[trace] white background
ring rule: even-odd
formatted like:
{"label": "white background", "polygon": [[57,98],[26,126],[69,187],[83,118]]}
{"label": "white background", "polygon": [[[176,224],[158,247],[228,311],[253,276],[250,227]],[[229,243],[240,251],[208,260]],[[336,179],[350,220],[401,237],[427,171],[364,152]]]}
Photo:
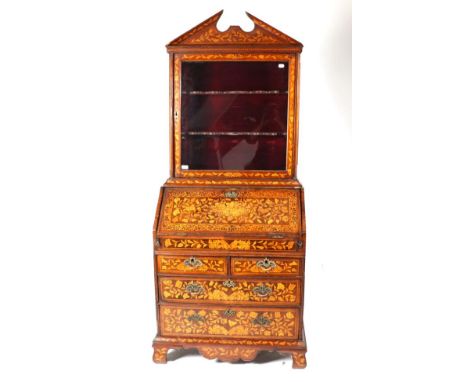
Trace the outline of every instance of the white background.
{"label": "white background", "polygon": [[[2,1],[0,5],[0,381],[149,381],[162,380],[283,381],[287,378],[300,381],[468,381],[468,289],[467,70],[466,12],[463,1],[355,1],[353,12],[353,127],[351,133],[351,5],[349,0],[257,1],[29,1]],[[305,44],[302,63],[299,177],[306,189],[308,241],[305,324],[309,349],[307,370],[292,370],[290,358],[280,358],[268,363],[226,364],[188,355],[166,365],[153,365],[151,343],[155,328],[151,233],[159,188],[168,175],[168,59],[163,45],[224,7],[227,25],[245,9]]]}

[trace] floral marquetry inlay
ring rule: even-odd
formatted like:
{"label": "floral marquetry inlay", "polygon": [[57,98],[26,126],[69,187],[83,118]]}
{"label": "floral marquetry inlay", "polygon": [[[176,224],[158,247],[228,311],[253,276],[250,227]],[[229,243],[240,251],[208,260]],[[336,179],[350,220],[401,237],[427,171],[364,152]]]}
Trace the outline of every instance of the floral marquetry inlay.
{"label": "floral marquetry inlay", "polygon": [[166,363],[167,361],[167,353],[169,349],[168,347],[155,347],[154,350],[153,357],[153,361],[156,363]]}
{"label": "floral marquetry inlay", "polygon": [[[248,310],[245,308],[233,308],[235,312],[233,316],[226,317],[224,313],[226,309],[195,309],[167,306],[160,306],[161,331],[163,335],[192,336],[220,336],[243,337],[292,338],[297,338],[298,331],[297,318],[297,311],[293,309],[279,309],[276,311]],[[259,316],[263,317],[267,324],[258,324],[256,320]],[[192,318],[196,316],[196,321]]]}
{"label": "floral marquetry inlay", "polygon": [[258,251],[287,251],[295,249],[295,241],[289,240],[235,240],[213,239],[168,239],[163,240],[163,248],[184,249],[200,249],[223,250],[236,250],[247,251],[251,250]]}
{"label": "floral marquetry inlay", "polygon": [[233,361],[241,359],[244,361],[252,361],[256,356],[259,350],[251,348],[232,347],[214,346],[199,346],[198,350],[205,358],[212,359],[218,359],[222,361]]}
{"label": "floral marquetry inlay", "polygon": [[163,210],[160,228],[160,232],[183,231],[193,232],[202,231],[248,232],[299,232],[299,193],[294,190],[251,190],[239,192],[236,199],[227,198],[222,190],[197,190],[189,191],[168,189],[163,204]]}
{"label": "floral marquetry inlay", "polygon": [[251,32],[245,32],[238,27],[232,27],[221,33],[214,24],[199,35],[187,40],[188,43],[193,44],[205,44],[210,43],[219,44],[228,42],[231,43],[253,43],[257,42],[268,43],[278,43],[279,41],[277,37],[259,29],[257,29]]}
{"label": "floral marquetry inlay", "polygon": [[250,338],[252,339],[244,338],[240,339],[218,338],[191,338],[183,337],[185,338],[169,337],[157,337],[156,342],[166,344],[171,344],[179,342],[185,344],[219,344],[243,346],[271,346],[275,347],[279,346],[288,347],[300,347],[304,346],[304,341],[295,339],[258,339]]}
{"label": "floral marquetry inlay", "polygon": [[189,185],[206,186],[213,185],[236,186],[240,185],[263,186],[300,186],[300,184],[297,180],[291,179],[274,180],[262,179],[201,179],[179,178],[172,178],[167,180],[166,184],[171,185]]}
{"label": "floral marquetry inlay", "polygon": [[[271,281],[267,282],[261,281],[236,280],[230,284],[224,285],[223,280],[187,279],[160,278],[160,289],[161,297],[167,301],[192,300],[210,302],[215,302],[219,301],[240,303],[263,302],[278,303],[295,304],[299,302],[299,280],[283,281]],[[197,288],[192,291],[189,286],[197,285]]]}
{"label": "floral marquetry inlay", "polygon": [[232,26],[225,31],[221,31],[217,28],[217,24],[223,12],[221,11],[198,25],[171,42],[168,46],[169,49],[180,45],[206,45],[229,44],[269,44],[286,45],[302,47],[302,44],[247,12],[247,16],[254,22],[254,30],[249,32],[243,31],[239,26]]}
{"label": "floral marquetry inlay", "polygon": [[234,258],[231,260],[232,268],[232,273],[240,275],[257,274],[273,273],[280,274],[288,274],[290,275],[299,274],[299,270],[300,262],[298,259],[275,259],[270,261],[273,262],[274,266],[268,267],[263,267],[259,266],[262,260],[255,258]]}
{"label": "floral marquetry inlay", "polygon": [[157,259],[159,271],[163,273],[173,273],[177,274],[190,273],[196,273],[201,274],[205,273],[214,274],[225,274],[227,265],[225,258],[203,257],[192,257],[198,261],[193,265],[189,262],[190,258],[183,256],[163,256],[159,255]]}

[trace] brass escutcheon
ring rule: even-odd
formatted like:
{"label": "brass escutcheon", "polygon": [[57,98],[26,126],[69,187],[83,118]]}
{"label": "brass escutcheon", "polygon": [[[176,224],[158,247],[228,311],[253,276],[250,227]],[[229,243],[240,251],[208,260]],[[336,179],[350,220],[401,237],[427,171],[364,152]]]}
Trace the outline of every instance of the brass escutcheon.
{"label": "brass escutcheon", "polygon": [[197,268],[201,266],[202,266],[202,262],[198,259],[197,258],[192,256],[193,257],[187,258],[189,259],[184,260],[184,265],[191,268]]}
{"label": "brass escutcheon", "polygon": [[192,294],[199,294],[203,292],[204,290],[204,288],[199,284],[195,282],[191,282],[187,284],[185,288],[185,291]]}
{"label": "brass escutcheon", "polygon": [[192,322],[199,322],[204,321],[203,315],[202,317],[200,314],[194,313],[196,314],[189,315],[187,319]]}
{"label": "brass escutcheon", "polygon": [[234,199],[238,197],[238,193],[235,191],[231,190],[229,191],[225,191],[224,196],[225,194],[225,197],[230,199]]}
{"label": "brass escutcheon", "polygon": [[236,314],[236,312],[229,308],[230,309],[225,310],[223,313],[224,316],[230,318],[234,317]]}
{"label": "brass escutcheon", "polygon": [[261,314],[256,317],[256,318],[252,320],[253,324],[261,326],[266,326],[270,325],[271,321],[267,318]]}
{"label": "brass escutcheon", "polygon": [[260,285],[255,287],[252,290],[254,293],[255,294],[260,297],[266,297],[272,294],[272,289],[269,287],[263,284]]}
{"label": "brass escutcheon", "polygon": [[276,267],[276,263],[274,261],[267,258],[263,258],[265,259],[259,261],[256,263],[257,267],[261,268],[264,270],[268,270],[272,269]]}
{"label": "brass escutcheon", "polygon": [[232,288],[236,286],[236,284],[233,280],[229,279],[223,282],[223,286],[228,288]]}

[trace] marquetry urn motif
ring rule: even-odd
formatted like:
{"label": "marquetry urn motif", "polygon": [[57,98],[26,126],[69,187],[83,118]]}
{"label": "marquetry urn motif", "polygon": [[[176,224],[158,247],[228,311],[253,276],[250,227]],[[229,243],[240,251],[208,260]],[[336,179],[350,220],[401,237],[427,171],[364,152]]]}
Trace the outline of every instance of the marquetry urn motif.
{"label": "marquetry urn motif", "polygon": [[167,44],[170,62],[170,177],[162,187],[158,201],[153,231],[157,332],[153,342],[153,361],[166,364],[169,349],[194,348],[205,358],[225,361],[252,361],[261,350],[278,351],[291,354],[294,368],[306,367],[306,346],[303,317],[305,252],[306,242],[303,188],[297,178],[297,166],[299,62],[302,44],[248,13],[256,28],[247,33],[235,25],[222,32],[217,27],[222,11]]}

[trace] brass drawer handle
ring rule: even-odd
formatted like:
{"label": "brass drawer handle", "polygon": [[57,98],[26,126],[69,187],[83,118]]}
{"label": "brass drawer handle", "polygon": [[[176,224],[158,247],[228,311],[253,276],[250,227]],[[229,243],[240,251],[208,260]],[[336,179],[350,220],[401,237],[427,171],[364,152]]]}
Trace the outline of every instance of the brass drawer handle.
{"label": "brass drawer handle", "polygon": [[192,294],[199,294],[203,292],[204,292],[204,288],[199,284],[195,282],[191,282],[187,284],[185,288],[185,291]]}
{"label": "brass drawer handle", "polygon": [[235,311],[231,309],[228,309],[223,312],[223,314],[224,316],[230,318],[234,317],[236,314],[236,312]]}
{"label": "brass drawer handle", "polygon": [[272,294],[272,289],[269,287],[263,284],[258,286],[257,286],[252,289],[253,293],[260,297],[266,297]]}
{"label": "brass drawer handle", "polygon": [[263,258],[265,259],[259,261],[256,263],[257,267],[261,268],[264,270],[270,270],[276,267],[276,262],[267,258]]}
{"label": "brass drawer handle", "polygon": [[189,315],[187,319],[192,322],[200,322],[204,321],[203,315],[202,317],[200,314],[194,313],[196,314]]}
{"label": "brass drawer handle", "polygon": [[201,267],[203,263],[198,259],[195,257],[191,257],[185,260],[184,259],[184,264],[186,267],[195,268]]}
{"label": "brass drawer handle", "polygon": [[236,284],[233,280],[229,279],[230,280],[227,280],[223,282],[223,286],[228,288],[232,288],[236,286]]}
{"label": "brass drawer handle", "polygon": [[261,326],[268,326],[271,324],[271,320],[262,315],[258,315],[255,319],[252,320],[253,324]]}
{"label": "brass drawer handle", "polygon": [[225,197],[230,199],[234,199],[238,197],[238,193],[235,191],[234,191],[230,190],[232,191],[227,191],[224,193]]}

